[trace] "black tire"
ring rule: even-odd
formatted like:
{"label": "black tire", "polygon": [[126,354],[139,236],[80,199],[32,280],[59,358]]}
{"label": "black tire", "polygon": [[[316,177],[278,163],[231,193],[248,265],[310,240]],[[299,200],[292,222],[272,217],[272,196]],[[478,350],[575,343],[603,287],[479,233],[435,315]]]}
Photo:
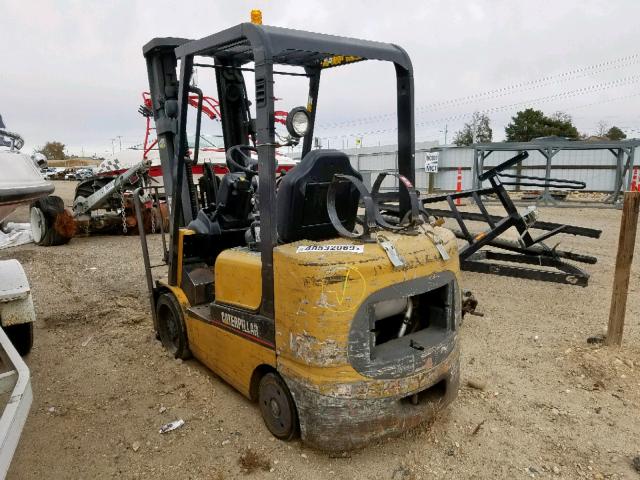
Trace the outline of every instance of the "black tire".
{"label": "black tire", "polygon": [[[31,228],[34,239],[34,243],[41,246],[53,246],[62,245],[68,243],[73,235],[72,231],[70,235],[58,230],[56,223],[61,216],[69,216],[65,209],[63,200],[57,196],[48,196],[37,200],[31,204],[30,218],[31,222]],[[73,221],[72,219],[67,221]]]}
{"label": "black tire", "polygon": [[179,304],[173,295],[169,293],[161,294],[156,304],[156,310],[158,326],[158,333],[159,338],[166,350],[172,354],[175,358],[186,359],[191,357],[191,353],[189,349],[187,333],[181,308]]}
{"label": "black tire", "polygon": [[296,437],[299,431],[298,415],[295,403],[289,390],[282,378],[277,373],[271,372],[264,375],[260,380],[258,394],[258,400],[261,413],[265,424],[270,432],[277,438],[281,440],[290,440]]}
{"label": "black tire", "polygon": [[33,344],[33,323],[31,322],[4,327],[3,329],[17,351],[21,356],[25,356],[31,351]]}

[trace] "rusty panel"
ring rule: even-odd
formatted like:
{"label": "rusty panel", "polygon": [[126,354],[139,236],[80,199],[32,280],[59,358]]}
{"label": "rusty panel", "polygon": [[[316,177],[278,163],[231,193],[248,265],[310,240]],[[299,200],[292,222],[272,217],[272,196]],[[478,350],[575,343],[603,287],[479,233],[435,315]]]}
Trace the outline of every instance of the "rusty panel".
{"label": "rusty panel", "polygon": [[[419,374],[420,379],[409,377],[395,381],[359,382],[353,385],[335,385],[339,388],[345,386],[345,393],[337,397],[323,394],[315,389],[302,377],[290,376],[291,371],[284,369],[282,373],[295,399],[299,415],[301,436],[304,442],[321,450],[334,451],[342,451],[366,446],[376,439],[400,433],[428,421],[456,398],[459,382],[459,352],[457,347],[445,361],[430,371]],[[415,403],[411,401],[412,394],[417,396]],[[384,395],[380,394],[380,389],[384,390]]]}

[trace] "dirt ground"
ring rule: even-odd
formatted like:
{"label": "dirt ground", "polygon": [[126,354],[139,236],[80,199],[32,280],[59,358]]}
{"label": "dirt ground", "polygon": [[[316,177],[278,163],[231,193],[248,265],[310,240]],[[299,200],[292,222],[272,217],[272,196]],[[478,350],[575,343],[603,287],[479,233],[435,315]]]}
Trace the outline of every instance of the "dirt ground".
{"label": "dirt ground", "polygon": [[[640,478],[630,463],[640,450],[640,237],[636,247],[623,348],[616,350],[586,343],[587,336],[602,333],[607,322],[620,217],[619,210],[541,208],[542,220],[572,222],[604,230],[600,240],[567,237],[562,246],[598,255],[598,265],[587,266],[592,275],[588,288],[464,273],[464,287],[474,291],[485,317],[466,317],[462,332],[461,388],[457,400],[432,423],[356,452],[334,456],[311,450],[297,441],[286,443],[274,439],[262,423],[258,408],[194,360],[182,362],[168,357],[153,336],[138,237],[75,238],[64,247],[41,248],[32,244],[0,252],[0,258],[16,258],[22,262],[30,279],[38,316],[34,349],[27,358],[32,374],[34,402],[9,474],[9,479],[110,478],[232,479],[237,478],[314,479],[548,478]],[[168,434],[159,434],[160,425],[181,418],[186,425]],[[74,183],[57,182],[57,193],[69,201]],[[158,259],[161,238],[154,236],[152,250]],[[13,218],[26,220],[27,209],[20,209]],[[470,388],[468,380],[482,384],[483,389]]]}

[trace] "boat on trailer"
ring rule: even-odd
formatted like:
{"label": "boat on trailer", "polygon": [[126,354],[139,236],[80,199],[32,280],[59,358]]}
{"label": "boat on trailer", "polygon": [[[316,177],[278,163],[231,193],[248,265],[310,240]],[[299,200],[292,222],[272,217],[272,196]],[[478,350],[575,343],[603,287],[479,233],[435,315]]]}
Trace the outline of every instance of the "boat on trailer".
{"label": "boat on trailer", "polygon": [[25,142],[20,135],[5,129],[0,118],[0,148],[0,164],[0,203],[0,222],[4,221],[18,206],[30,203],[41,197],[50,194],[55,190],[53,184],[45,180],[36,164],[29,155],[19,152]]}

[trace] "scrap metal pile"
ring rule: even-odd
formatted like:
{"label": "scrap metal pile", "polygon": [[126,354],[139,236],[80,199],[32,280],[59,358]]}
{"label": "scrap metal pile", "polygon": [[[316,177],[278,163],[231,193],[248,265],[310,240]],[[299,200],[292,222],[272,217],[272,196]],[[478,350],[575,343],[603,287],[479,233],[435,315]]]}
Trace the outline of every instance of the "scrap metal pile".
{"label": "scrap metal pile", "polygon": [[99,234],[138,233],[141,225],[145,231],[154,233],[159,230],[158,225],[164,223],[168,224],[168,208],[164,199],[159,197],[155,188],[155,196],[145,195],[143,217],[140,222],[135,215],[132,190],[140,185],[147,186],[151,180],[148,175],[149,161],[142,161],[118,176],[94,176],[79,182],[76,187],[72,209],[66,209],[62,198],[52,195],[39,199],[31,205],[30,220],[34,243],[43,246],[52,246],[66,244],[76,233]]}

